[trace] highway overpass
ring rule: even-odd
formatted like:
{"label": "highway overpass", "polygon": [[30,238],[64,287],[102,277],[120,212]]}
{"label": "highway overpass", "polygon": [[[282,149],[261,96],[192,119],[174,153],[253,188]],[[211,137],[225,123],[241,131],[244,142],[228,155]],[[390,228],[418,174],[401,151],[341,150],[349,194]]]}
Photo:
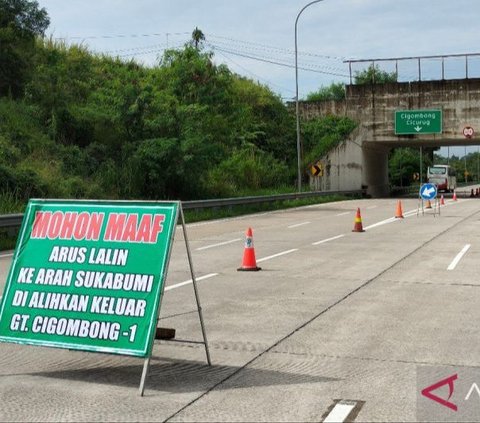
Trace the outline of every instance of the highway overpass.
{"label": "highway overpass", "polygon": [[[300,111],[302,120],[329,115],[347,116],[358,123],[357,129],[343,142],[319,160],[325,170],[323,177],[311,177],[311,185],[317,189],[326,190],[366,189],[369,194],[375,197],[388,196],[389,183],[388,178],[388,154],[391,149],[397,147],[430,147],[476,145],[480,144],[480,139],[475,135],[471,138],[465,138],[463,131],[467,126],[480,131],[480,79],[462,79],[458,80],[426,81],[362,85],[347,85],[346,90],[346,99],[342,101],[300,102]],[[395,117],[398,111],[397,124],[412,123],[406,132],[414,132],[409,134],[397,134],[405,128],[395,128]],[[440,131],[433,126],[440,124]]]}

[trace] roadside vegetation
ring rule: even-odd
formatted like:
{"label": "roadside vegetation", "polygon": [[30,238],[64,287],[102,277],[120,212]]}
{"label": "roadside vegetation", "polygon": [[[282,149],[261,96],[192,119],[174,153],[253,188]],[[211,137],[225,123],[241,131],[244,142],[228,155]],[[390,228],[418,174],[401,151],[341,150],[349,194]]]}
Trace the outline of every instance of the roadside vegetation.
{"label": "roadside vegetation", "polygon": [[[436,149],[430,148],[424,148],[422,157],[423,173],[424,180],[426,179],[427,167],[440,164],[451,165],[456,171],[457,184],[466,184],[470,182],[476,182],[480,181],[480,152],[473,152],[461,157],[453,155],[448,158],[437,154]],[[418,185],[418,180],[413,176],[420,173],[420,153],[419,148],[397,148],[391,151],[389,159],[389,178],[391,187],[408,187],[414,185]]]}
{"label": "roadside vegetation", "polygon": [[[216,64],[214,54],[203,47],[204,34],[196,27],[191,40],[183,48],[166,51],[154,67],[146,67],[135,62],[93,53],[83,46],[67,44],[43,37],[50,23],[47,11],[34,0],[0,0],[0,214],[21,211],[29,198],[167,199],[190,200],[293,191],[296,185],[296,138],[294,117],[280,98],[267,87],[230,71],[226,65]],[[306,182],[308,162],[321,151],[317,144],[331,145],[333,139],[342,138],[353,125],[342,119],[329,118],[311,121],[305,127],[303,151]]]}

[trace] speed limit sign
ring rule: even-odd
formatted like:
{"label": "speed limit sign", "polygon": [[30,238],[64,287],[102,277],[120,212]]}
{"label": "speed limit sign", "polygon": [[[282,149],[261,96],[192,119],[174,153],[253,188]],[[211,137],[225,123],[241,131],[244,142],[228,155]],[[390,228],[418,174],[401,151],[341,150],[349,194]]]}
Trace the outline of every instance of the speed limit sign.
{"label": "speed limit sign", "polygon": [[464,134],[465,138],[469,138],[467,139],[473,138],[474,134],[474,130],[473,127],[469,126],[465,126],[463,130],[463,136]]}

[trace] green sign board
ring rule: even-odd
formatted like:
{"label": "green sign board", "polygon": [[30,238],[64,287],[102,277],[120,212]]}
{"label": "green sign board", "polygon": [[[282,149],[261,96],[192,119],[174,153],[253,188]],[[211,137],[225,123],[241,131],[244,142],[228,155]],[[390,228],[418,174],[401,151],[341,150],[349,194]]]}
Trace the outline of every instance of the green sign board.
{"label": "green sign board", "polygon": [[442,133],[442,110],[402,110],[400,111],[395,111],[395,134],[398,135],[421,134],[438,134]]}
{"label": "green sign board", "polygon": [[150,355],[156,328],[161,296],[162,296],[179,209],[178,202],[78,201],[32,200],[28,204],[0,306],[0,341],[145,357]]}

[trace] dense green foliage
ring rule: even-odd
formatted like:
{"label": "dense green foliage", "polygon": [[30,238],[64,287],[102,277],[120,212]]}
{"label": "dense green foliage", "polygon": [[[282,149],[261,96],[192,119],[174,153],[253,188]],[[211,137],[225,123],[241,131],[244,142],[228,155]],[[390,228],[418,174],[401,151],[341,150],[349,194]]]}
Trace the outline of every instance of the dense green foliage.
{"label": "dense green foliage", "polygon": [[307,101],[323,101],[334,100],[336,101],[340,100],[344,100],[346,95],[345,91],[345,87],[343,83],[333,83],[328,86],[319,88],[319,91],[312,92],[307,95]]}
{"label": "dense green foliage", "polygon": [[32,56],[34,52],[35,38],[37,36],[43,35],[49,24],[49,20],[46,11],[39,8],[37,1],[17,0],[0,0],[0,96],[4,95],[15,96],[21,95],[24,84],[30,75],[32,64]]}
{"label": "dense green foliage", "polygon": [[[354,83],[360,85],[364,84],[383,83],[397,82],[397,76],[395,72],[387,72],[382,70],[376,65],[370,65],[368,68],[362,71],[356,71],[354,77]],[[316,91],[307,94],[306,101],[340,101],[346,98],[345,84],[341,83],[336,83],[332,82],[329,86],[322,86]]]}
{"label": "dense green foliage", "polygon": [[[294,116],[280,99],[266,87],[233,73],[224,65],[215,64],[213,54],[203,49],[204,34],[196,27],[191,40],[181,49],[167,51],[155,67],[147,67],[115,58],[93,54],[81,46],[70,46],[40,38],[49,24],[48,14],[32,0],[0,0],[0,33],[2,85],[0,91],[0,200],[13,205],[32,197],[176,199],[184,200],[255,193],[261,190],[295,186],[297,153]],[[343,119],[314,120],[305,125],[304,157],[318,156],[339,137],[346,136],[348,126]]]}
{"label": "dense green foliage", "polygon": [[[433,148],[424,148],[422,157],[423,165],[423,180],[426,181],[427,168],[434,165],[443,164],[452,166],[456,171],[456,178],[458,183],[480,181],[480,152],[466,154],[468,155],[461,157],[453,155],[448,158],[435,153]],[[396,148],[390,153],[389,162],[390,184],[397,187],[413,185],[414,181],[413,177],[414,173],[420,173],[420,152],[419,148]],[[465,169],[467,172],[467,178],[465,178]]]}
{"label": "dense green foliage", "polygon": [[340,117],[331,115],[323,119],[317,119],[309,121],[304,124],[304,150],[306,153],[304,157],[304,163],[305,167],[321,158],[337,145],[346,139],[349,134],[355,129],[356,123],[347,117]]}
{"label": "dense green foliage", "polygon": [[[391,151],[389,159],[389,178],[391,186],[400,187],[405,187],[411,185],[414,181],[414,173],[420,173],[420,152],[419,148],[397,148]],[[426,149],[422,155],[424,181],[426,176],[427,168],[433,164],[431,157],[432,153]]]}
{"label": "dense green foliage", "polygon": [[[460,157],[453,155],[448,158],[443,156],[435,155],[435,164],[448,164],[454,168],[456,172],[457,181],[461,183],[464,182],[476,182],[480,181],[480,152],[470,152],[464,156]],[[465,171],[467,171],[467,174],[465,178]]]}
{"label": "dense green foliage", "polygon": [[386,83],[392,83],[397,82],[397,76],[395,72],[387,72],[382,70],[376,65],[371,64],[366,70],[360,71],[355,72],[354,81],[355,84],[363,84]]}

